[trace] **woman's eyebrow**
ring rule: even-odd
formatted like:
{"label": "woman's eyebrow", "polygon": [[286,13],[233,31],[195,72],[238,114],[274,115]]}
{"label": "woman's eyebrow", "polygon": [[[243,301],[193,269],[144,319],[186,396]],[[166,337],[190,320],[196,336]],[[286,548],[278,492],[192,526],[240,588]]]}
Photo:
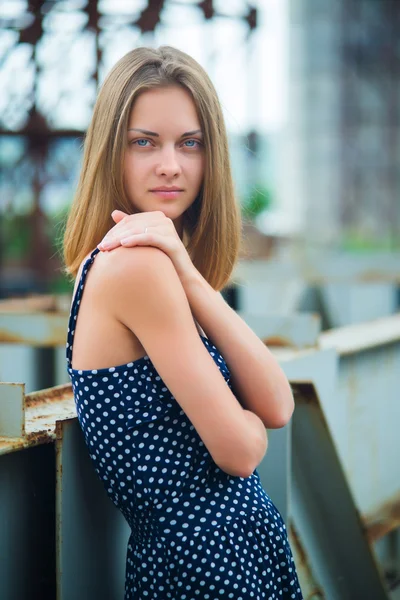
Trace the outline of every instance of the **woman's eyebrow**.
{"label": "woman's eyebrow", "polygon": [[183,134],[182,134],[181,138],[194,135],[199,133],[202,134],[201,128],[196,130],[190,131]]}
{"label": "woman's eyebrow", "polygon": [[159,134],[154,132],[149,131],[144,129],[135,128],[131,128],[127,130],[130,131],[136,131],[150,136],[159,137]]}
{"label": "woman's eyebrow", "polygon": [[[127,130],[130,131],[136,131],[144,134],[147,135],[155,137],[159,137],[159,134],[155,132],[152,132],[148,130],[137,128],[131,128]],[[181,138],[194,135],[199,133],[202,134],[202,133],[201,129],[193,130],[193,131],[186,132],[181,135]]]}

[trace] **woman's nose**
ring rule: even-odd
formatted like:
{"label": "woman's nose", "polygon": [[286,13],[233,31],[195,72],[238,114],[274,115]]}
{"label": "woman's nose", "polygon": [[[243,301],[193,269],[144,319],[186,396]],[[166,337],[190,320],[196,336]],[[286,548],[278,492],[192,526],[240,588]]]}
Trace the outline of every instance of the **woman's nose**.
{"label": "woman's nose", "polygon": [[181,167],[177,157],[175,149],[167,148],[163,149],[159,156],[160,160],[158,165],[156,169],[157,175],[162,175],[170,177],[177,175],[181,172]]}

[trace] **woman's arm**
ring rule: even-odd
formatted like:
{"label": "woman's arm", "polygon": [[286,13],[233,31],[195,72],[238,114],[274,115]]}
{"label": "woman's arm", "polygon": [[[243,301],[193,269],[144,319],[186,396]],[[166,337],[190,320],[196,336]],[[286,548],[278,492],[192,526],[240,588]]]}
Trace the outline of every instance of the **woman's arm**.
{"label": "woman's arm", "polygon": [[172,262],[164,252],[154,247],[139,247],[131,249],[120,247],[108,255],[106,267],[96,282],[96,293],[114,317],[136,335],[145,349],[161,378],[189,418],[217,465],[231,475],[246,477],[250,475],[261,461],[267,449],[267,434],[264,426],[256,415],[242,408],[198,334],[184,289]]}
{"label": "woman's arm", "polygon": [[266,346],[251,329],[225,301],[220,293],[216,292],[197,270],[192,276],[182,282],[193,315],[208,336],[221,352],[231,372],[233,388],[244,407],[253,412],[260,418],[266,428],[281,428],[290,420],[294,407],[293,395],[287,378],[276,360]]}

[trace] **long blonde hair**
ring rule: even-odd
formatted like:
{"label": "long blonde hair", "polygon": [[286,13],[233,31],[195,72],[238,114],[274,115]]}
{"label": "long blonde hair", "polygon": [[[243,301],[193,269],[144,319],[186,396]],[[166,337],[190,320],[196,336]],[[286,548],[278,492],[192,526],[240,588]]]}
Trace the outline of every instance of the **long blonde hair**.
{"label": "long blonde hair", "polygon": [[63,246],[64,252],[65,272],[75,278],[80,265],[85,256],[94,249],[114,223],[110,213],[117,208],[129,214],[135,212],[125,193],[123,182],[123,159],[126,146],[128,122],[133,103],[141,92],[152,88],[179,85],[189,91],[195,103],[204,137],[205,151],[205,173],[200,193],[184,216],[184,242],[193,264],[214,289],[221,290],[228,282],[240,251],[242,226],[240,208],[236,199],[231,172],[227,136],[222,111],[214,86],[204,69],[189,55],[173,47],[163,46],[157,49],[142,47],[132,50],[119,60],[107,76],[99,92],[84,144],[83,164],[77,189],[66,224]]}

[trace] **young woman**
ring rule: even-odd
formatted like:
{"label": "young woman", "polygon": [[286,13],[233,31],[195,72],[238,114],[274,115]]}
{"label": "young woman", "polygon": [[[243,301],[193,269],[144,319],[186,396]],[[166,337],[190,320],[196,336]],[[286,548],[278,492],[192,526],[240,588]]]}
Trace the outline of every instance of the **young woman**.
{"label": "young woman", "polygon": [[267,450],[266,428],[280,428],[289,421],[294,407],[290,386],[277,362],[259,338],[227,304],[219,292],[228,281],[237,258],[241,231],[240,212],[234,196],[223,117],[215,90],[205,71],[189,55],[168,46],[157,49],[137,48],[122,58],[111,71],[100,90],[85,143],[81,176],[64,235],[66,272],[77,277],[68,330],[67,359],[79,420],[95,468],[108,493],[128,521],[132,531],[128,546],[124,600],[165,599],[177,600],[231,598],[238,600],[302,599],[284,523],[261,484],[256,468]]}

